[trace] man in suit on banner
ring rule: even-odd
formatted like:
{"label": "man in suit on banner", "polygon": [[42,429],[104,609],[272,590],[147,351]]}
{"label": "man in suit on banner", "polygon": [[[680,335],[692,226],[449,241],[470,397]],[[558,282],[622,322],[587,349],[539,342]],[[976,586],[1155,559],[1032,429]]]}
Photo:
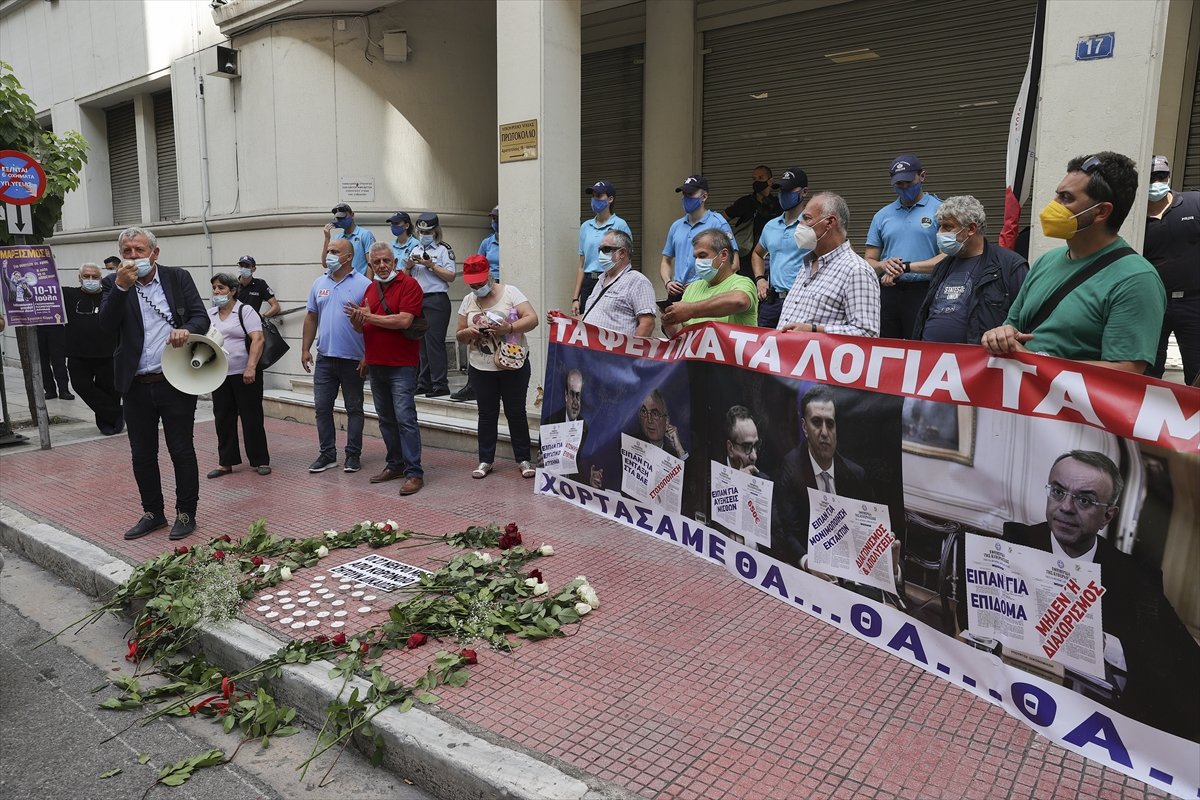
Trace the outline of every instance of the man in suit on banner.
{"label": "man in suit on banner", "polygon": [[198,465],[193,443],[193,430],[197,396],[182,392],[164,379],[161,360],[165,347],[183,347],[191,333],[206,334],[211,324],[192,277],[186,270],[157,264],[159,249],[153,232],[132,226],[119,234],[118,241],[122,262],[104,293],[99,314],[101,328],[118,334],[118,346],[114,356],[115,388],[121,393],[134,475],[140,493],[143,515],[123,536],[127,540],[140,538],[167,525],[158,460],[158,424],[162,421],[165,440],[174,466],[176,489],[176,516],[168,538],[178,540],[194,532],[198,493]]}

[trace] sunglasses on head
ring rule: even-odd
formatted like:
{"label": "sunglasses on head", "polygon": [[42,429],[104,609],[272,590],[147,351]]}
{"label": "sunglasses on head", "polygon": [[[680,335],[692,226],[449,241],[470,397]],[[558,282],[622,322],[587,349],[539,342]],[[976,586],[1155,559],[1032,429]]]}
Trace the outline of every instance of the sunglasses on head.
{"label": "sunglasses on head", "polygon": [[1101,180],[1110,197],[1113,195],[1111,185],[1103,171],[1101,159],[1097,156],[1091,156],[1084,161],[1080,166],[1080,170],[1090,176],[1094,174]]}

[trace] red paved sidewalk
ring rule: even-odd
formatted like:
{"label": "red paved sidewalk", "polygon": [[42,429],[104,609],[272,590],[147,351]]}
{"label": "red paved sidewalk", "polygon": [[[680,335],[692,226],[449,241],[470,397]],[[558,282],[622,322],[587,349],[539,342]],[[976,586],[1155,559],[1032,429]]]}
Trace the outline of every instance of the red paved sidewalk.
{"label": "red paved sidewalk", "polygon": [[[1164,793],[1056,747],[998,709],[758,592],[694,556],[556,500],[537,497],[508,460],[483,482],[469,478],[476,461],[470,454],[425,449],[426,489],[411,498],[397,497],[398,482],[372,486],[367,478],[382,467],[383,443],[368,437],[362,473],[306,473],[316,453],[316,431],[307,425],[267,420],[274,474],[260,477],[242,466],[236,474],[202,483],[196,539],[242,532],[260,516],[274,533],[306,537],[366,520],[394,519],[406,528],[437,534],[458,531],[474,523],[518,521],[527,545],[553,544],[556,555],[537,564],[553,587],[586,573],[603,602],[571,638],[522,645],[510,656],[484,650],[466,688],[440,691],[442,710],[650,798],[1096,798],[1165,797]],[[130,543],[120,537],[140,514],[124,436],[0,457],[0,499],[136,563],[168,548],[165,531]],[[351,633],[382,620],[391,601],[381,591],[373,601],[353,597],[331,576],[314,581],[335,564],[376,552],[422,567],[450,550],[397,546],[377,551],[339,551],[278,587],[294,599],[317,583],[329,587],[344,604],[319,608],[346,610],[344,630]],[[282,598],[248,603],[247,615],[284,637],[331,632],[332,615],[300,632],[252,610],[262,604],[278,611]],[[431,649],[385,656],[388,672],[411,676],[424,669]],[[196,432],[202,475],[217,464],[211,424],[200,423]],[[164,449],[163,474],[172,474]]]}

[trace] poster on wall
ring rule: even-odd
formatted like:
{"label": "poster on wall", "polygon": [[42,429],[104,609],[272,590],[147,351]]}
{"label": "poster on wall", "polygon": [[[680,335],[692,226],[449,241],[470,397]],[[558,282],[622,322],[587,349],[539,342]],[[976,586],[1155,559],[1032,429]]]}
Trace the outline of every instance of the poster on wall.
{"label": "poster on wall", "polygon": [[[540,473],[536,492],[574,504],[694,553],[787,604],[991,702],[1068,749],[1177,795],[1194,799],[1200,783],[1200,590],[1193,572],[1200,549],[1197,494],[1200,486],[1200,390],[1031,354],[996,360],[977,347],[769,331],[715,323],[692,326],[670,340],[630,338],[562,317],[554,319],[547,362],[545,420],[563,412],[568,374],[581,390],[571,400],[589,423],[575,477]],[[670,503],[654,488],[670,486]]]}
{"label": "poster on wall", "polygon": [[4,316],[10,326],[65,325],[65,316],[62,293],[51,249],[47,246],[13,246],[0,248],[0,280],[3,286],[4,304]]}

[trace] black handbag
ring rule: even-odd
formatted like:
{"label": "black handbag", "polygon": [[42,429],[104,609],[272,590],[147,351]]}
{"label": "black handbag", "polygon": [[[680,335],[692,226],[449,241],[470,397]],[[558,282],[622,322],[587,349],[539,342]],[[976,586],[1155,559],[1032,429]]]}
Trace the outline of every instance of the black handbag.
{"label": "black handbag", "polygon": [[[290,346],[273,323],[263,318],[260,313],[260,318],[264,342],[264,346],[257,365],[257,370],[265,370],[277,362],[290,350]],[[252,343],[246,330],[242,316],[242,311],[246,306],[242,305],[238,315],[245,337],[245,346],[248,353]]]}

